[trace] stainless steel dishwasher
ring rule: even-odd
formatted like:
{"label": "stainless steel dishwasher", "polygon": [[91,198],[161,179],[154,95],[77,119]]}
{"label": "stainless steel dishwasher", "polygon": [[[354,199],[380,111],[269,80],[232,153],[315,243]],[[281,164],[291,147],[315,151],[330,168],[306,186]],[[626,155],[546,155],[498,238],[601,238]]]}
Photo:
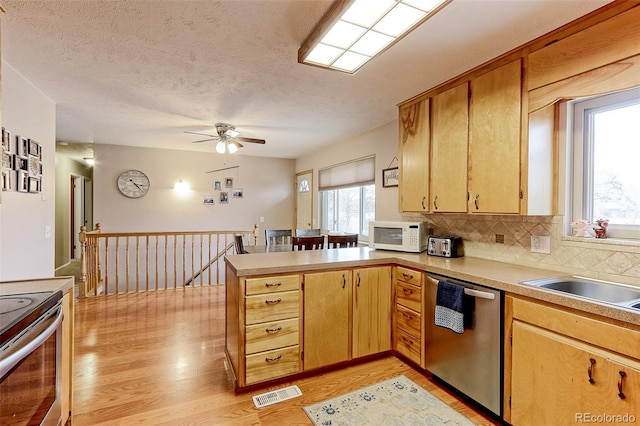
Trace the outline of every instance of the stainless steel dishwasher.
{"label": "stainless steel dishwasher", "polygon": [[[426,361],[426,368],[436,377],[467,396],[502,418],[503,384],[503,311],[504,301],[503,292],[483,286],[432,274],[427,274],[426,286],[426,341],[425,345]],[[440,280],[463,286],[465,295],[472,308],[469,313],[472,318],[465,318],[466,325],[463,334],[458,334],[451,330],[435,325],[435,312],[437,284]]]}

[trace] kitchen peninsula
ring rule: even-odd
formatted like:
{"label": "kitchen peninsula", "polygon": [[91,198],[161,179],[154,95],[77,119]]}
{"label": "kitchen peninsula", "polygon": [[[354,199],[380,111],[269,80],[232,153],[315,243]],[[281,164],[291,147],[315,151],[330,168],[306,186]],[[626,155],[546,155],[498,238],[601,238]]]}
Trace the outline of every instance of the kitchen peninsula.
{"label": "kitchen peninsula", "polygon": [[[513,400],[512,407],[505,401],[503,417],[514,424],[522,424],[531,409],[524,400],[538,389],[525,390],[520,382],[512,382],[511,370],[518,373],[514,380],[526,380],[534,372],[529,370],[523,379],[519,363],[513,362],[512,356],[528,352],[527,340],[509,342],[513,327],[519,328],[520,323],[553,336],[563,334],[586,340],[581,327],[592,329],[594,338],[583,344],[595,345],[597,352],[612,351],[615,359],[625,366],[626,381],[621,385],[631,387],[625,399],[619,398],[627,412],[637,414],[638,398],[636,390],[640,388],[640,310],[623,308],[525,285],[521,281],[561,275],[556,271],[526,267],[469,257],[450,259],[414,254],[374,250],[367,247],[356,248],[227,256],[226,261],[226,353],[234,378],[237,390],[267,383],[272,380],[331,366],[339,366],[366,356],[393,354],[424,369],[420,355],[421,347],[415,348],[417,357],[403,347],[401,328],[397,328],[396,290],[399,280],[409,281],[415,279],[418,311],[424,312],[424,298],[420,298],[421,275],[427,272],[478,284],[505,292],[504,345],[504,401]],[[538,321],[537,317],[550,318],[556,316],[567,329],[555,329],[555,325]],[[628,342],[618,348],[602,336],[615,336]],[[528,317],[536,310],[534,320]]]}

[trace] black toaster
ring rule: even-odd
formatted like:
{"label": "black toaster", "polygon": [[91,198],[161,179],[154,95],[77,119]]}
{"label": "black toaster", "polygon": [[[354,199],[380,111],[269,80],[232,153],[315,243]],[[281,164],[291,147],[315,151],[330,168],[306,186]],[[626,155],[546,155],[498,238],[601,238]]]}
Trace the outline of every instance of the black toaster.
{"label": "black toaster", "polygon": [[464,255],[463,251],[462,238],[458,236],[428,235],[428,240],[427,253],[428,255],[452,258],[461,257]]}

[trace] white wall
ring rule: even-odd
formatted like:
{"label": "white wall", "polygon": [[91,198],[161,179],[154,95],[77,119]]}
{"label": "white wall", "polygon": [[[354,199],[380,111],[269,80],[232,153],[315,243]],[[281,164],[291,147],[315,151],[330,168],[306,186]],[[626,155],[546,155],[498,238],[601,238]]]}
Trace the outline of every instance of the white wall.
{"label": "white wall", "polygon": [[[0,206],[0,280],[5,281],[10,280],[49,277],[54,275],[54,217],[55,213],[54,200],[55,136],[56,120],[55,103],[20,75],[8,63],[2,62],[2,124],[13,136],[19,135],[37,140],[43,148],[43,161],[42,194],[22,193],[15,191],[7,191],[2,194],[2,202]],[[49,236],[44,236],[47,227],[51,228]]]}
{"label": "white wall", "polygon": [[388,168],[392,162],[391,167],[398,167],[398,161],[393,159],[398,156],[398,121],[392,121],[352,139],[342,141],[338,143],[297,159],[296,164],[296,172],[300,172],[313,169],[313,194],[314,200],[313,227],[318,227],[319,221],[318,188],[318,170],[347,161],[368,156],[374,154],[376,158],[375,162],[376,174],[376,220],[402,220],[398,207],[398,187],[390,187],[386,188],[382,186],[382,170]]}
{"label": "white wall", "polygon": [[[261,238],[266,228],[294,228],[294,160],[266,158],[237,155],[229,155],[225,164],[225,157],[214,152],[208,153],[94,144],[94,222],[102,225],[103,232],[232,230],[251,230],[256,222],[259,226]],[[135,200],[125,197],[118,190],[116,181],[119,174],[130,169],[142,170],[150,179],[150,191],[144,196]],[[229,190],[229,203],[225,205],[219,202],[220,191],[214,191],[214,180],[221,180],[223,188],[227,177],[233,178],[234,188],[243,188],[245,198],[232,198]],[[189,183],[191,191],[182,197],[172,188],[179,179]],[[215,195],[215,205],[203,205],[203,195]],[[206,172],[231,166],[240,166],[235,169],[213,173]],[[264,217],[264,223],[259,223],[260,217]]]}

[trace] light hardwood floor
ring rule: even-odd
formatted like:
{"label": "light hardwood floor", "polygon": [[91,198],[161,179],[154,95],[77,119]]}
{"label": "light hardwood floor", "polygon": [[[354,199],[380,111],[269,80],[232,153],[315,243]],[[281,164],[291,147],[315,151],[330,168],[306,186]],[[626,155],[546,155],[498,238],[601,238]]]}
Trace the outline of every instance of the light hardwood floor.
{"label": "light hardwood floor", "polygon": [[[73,425],[160,425],[311,425],[301,407],[403,374],[440,398],[478,424],[496,424],[436,385],[423,375],[395,357],[389,357],[246,393],[235,394],[224,361],[224,286],[206,287],[81,299],[76,301],[75,335],[74,398]],[[259,409],[255,408],[251,396],[296,383],[303,392],[303,396]]]}

